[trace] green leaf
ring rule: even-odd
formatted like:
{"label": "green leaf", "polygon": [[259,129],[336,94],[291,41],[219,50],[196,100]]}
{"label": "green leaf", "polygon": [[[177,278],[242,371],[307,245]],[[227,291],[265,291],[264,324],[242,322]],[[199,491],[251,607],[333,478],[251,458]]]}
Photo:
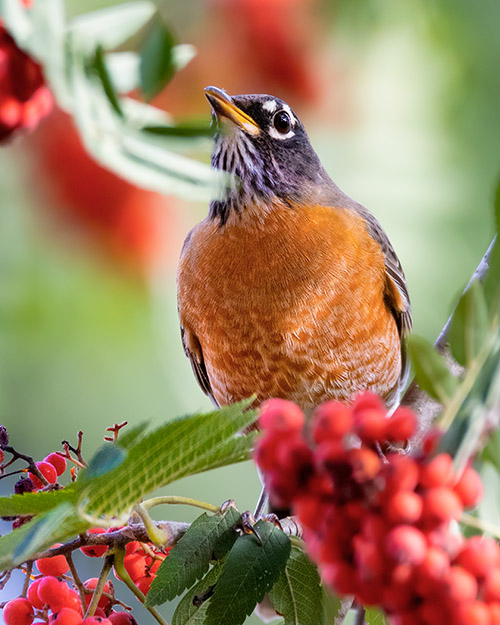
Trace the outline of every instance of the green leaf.
{"label": "green leaf", "polygon": [[286,565],[291,549],[290,539],[280,530],[270,523],[260,521],[254,526],[261,539],[262,545],[255,535],[244,535],[238,539],[229,553],[222,572],[219,578],[206,615],[206,625],[241,625],[257,604],[263,600],[265,593],[269,591],[277,580]]}
{"label": "green leaf", "polygon": [[60,490],[28,493],[0,498],[0,516],[36,515],[40,513],[49,511],[64,502],[75,503],[77,498],[76,488],[72,484]]}
{"label": "green leaf", "polygon": [[94,515],[119,515],[128,511],[132,505],[139,501],[147,494],[180,478],[235,461],[235,455],[242,460],[247,457],[253,440],[253,436],[243,436],[237,433],[255,421],[255,412],[246,410],[252,399],[209,413],[175,419],[146,435],[134,445],[130,446],[126,458],[118,467],[99,477],[90,478],[87,471],[81,472],[78,482],[82,487],[81,504],[85,506],[86,512]]}
{"label": "green leaf", "polygon": [[478,354],[483,346],[487,336],[490,325],[487,306],[482,285],[478,280],[474,280],[462,296],[453,314],[449,336],[450,345],[453,357],[463,366],[469,366],[473,360]]}
{"label": "green leaf", "polygon": [[178,604],[172,619],[172,625],[202,625],[205,623],[206,613],[212,592],[222,568],[220,564],[216,563],[210,570],[205,577],[192,587],[184,596]]}
{"label": "green leaf", "polygon": [[421,337],[413,335],[408,338],[408,349],[415,372],[416,380],[420,387],[432,397],[444,404],[448,402],[453,395],[458,385],[458,381],[450,372],[444,359],[433,347],[430,343]]}
{"label": "green leaf", "polygon": [[142,90],[147,100],[149,100],[159,93],[172,77],[175,71],[172,51],[175,43],[172,34],[163,21],[160,15],[156,14],[147,31],[146,36],[140,51],[140,75]]}
{"label": "green leaf", "polygon": [[117,445],[108,444],[101,447],[95,454],[91,460],[87,468],[86,475],[86,479],[96,478],[108,473],[120,465],[125,459],[127,455],[123,448]]}
{"label": "green leaf", "polygon": [[496,231],[498,237],[500,234],[500,178],[499,178],[496,189],[494,203],[494,212]]}
{"label": "green leaf", "polygon": [[296,547],[292,547],[291,553],[285,569],[273,587],[269,595],[270,601],[277,612],[284,617],[284,625],[321,625],[323,621],[323,592],[319,575],[316,567],[302,550]]}
{"label": "green leaf", "polygon": [[493,465],[500,475],[500,430],[494,429],[489,435],[485,446],[482,453],[482,457],[483,461],[491,463]]}
{"label": "green leaf", "polygon": [[162,126],[146,126],[141,130],[155,135],[179,137],[209,137],[213,135],[214,131],[209,124],[192,124],[188,125]]}
{"label": "green leaf", "polygon": [[67,502],[46,513],[41,514],[31,521],[0,538],[0,570],[16,566],[40,552],[48,548],[57,542],[63,542],[87,529],[91,525],[79,517],[77,509]]}
{"label": "green leaf", "polygon": [[123,112],[117,95],[115,91],[114,86],[111,80],[110,75],[106,66],[103,49],[100,45],[96,49],[94,58],[92,63],[92,67],[95,71],[97,76],[99,79],[103,89],[114,111],[121,117],[123,117]]}
{"label": "green leaf", "polygon": [[365,620],[368,625],[388,625],[388,622],[383,612],[382,612],[376,608],[367,608],[365,614]]}
{"label": "green leaf", "polygon": [[241,518],[241,514],[234,507],[229,507],[225,513],[218,513],[210,516],[205,513],[195,520],[162,563],[147,595],[146,606],[152,606],[159,605],[179,595],[187,588],[191,587],[194,582],[202,577],[208,569],[212,559],[222,559],[231,548],[239,535],[234,528]]}
{"label": "green leaf", "polygon": [[489,260],[488,272],[484,281],[484,291],[491,317],[496,320],[497,325],[499,323],[500,311],[500,235],[497,234],[493,244],[493,248]]}
{"label": "green leaf", "polygon": [[323,586],[322,588],[323,598],[322,596],[323,616],[323,622],[327,625],[331,625],[339,614],[342,606],[342,602],[340,598],[334,595],[330,589]]}

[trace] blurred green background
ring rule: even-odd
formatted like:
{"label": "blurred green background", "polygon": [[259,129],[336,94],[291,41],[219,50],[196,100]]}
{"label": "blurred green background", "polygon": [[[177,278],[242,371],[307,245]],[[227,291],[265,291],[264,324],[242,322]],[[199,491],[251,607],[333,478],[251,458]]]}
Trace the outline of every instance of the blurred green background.
{"label": "blurred green background", "polygon": [[[267,92],[285,98],[303,120],[328,171],[343,190],[369,208],[386,228],[405,270],[413,306],[415,332],[434,339],[492,237],[492,198],[500,167],[500,4],[495,0],[472,3],[465,0],[346,0],[334,2],[307,0],[202,0],[190,3],[171,0],[161,8],[179,41],[197,45],[198,57],[172,81],[155,102],[179,118],[208,118],[202,87],[214,83],[230,92]],[[62,438],[76,442],[76,431],[84,430],[84,453],[88,458],[101,443],[105,427],[119,421],[160,423],[178,415],[211,408],[196,384],[181,346],[176,309],[175,268],[182,241],[191,227],[206,215],[207,206],[158,196],[123,183],[88,161],[68,120],[57,110],[33,132],[0,149],[0,420],[7,427],[14,446],[38,459],[59,448]],[[233,497],[241,509],[252,508],[260,490],[254,467],[249,463],[175,483],[168,491],[217,503]],[[159,510],[158,517],[188,520],[195,518],[193,510]],[[97,1],[71,0],[71,10],[77,12],[104,5]],[[147,614],[137,611],[140,625],[154,623]],[[197,156],[207,161],[210,145]],[[82,556],[85,571],[95,564]],[[2,495],[13,488],[0,481]]]}

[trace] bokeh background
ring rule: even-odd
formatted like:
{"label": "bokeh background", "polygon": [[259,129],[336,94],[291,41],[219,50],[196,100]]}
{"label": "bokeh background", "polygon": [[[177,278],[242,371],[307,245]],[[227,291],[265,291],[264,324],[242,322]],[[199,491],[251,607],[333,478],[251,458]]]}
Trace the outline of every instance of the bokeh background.
{"label": "bokeh background", "polygon": [[[209,111],[202,88],[210,83],[225,88],[229,93],[266,92],[284,98],[302,118],[328,171],[343,190],[366,206],[377,216],[390,236],[405,269],[413,307],[415,332],[433,340],[446,320],[453,305],[492,237],[492,199],[500,168],[500,4],[495,0],[407,0],[403,3],[396,0],[168,0],[160,8],[179,41],[196,45],[198,55],[153,102],[179,119],[208,119]],[[61,439],[76,441],[76,431],[84,430],[84,453],[89,458],[101,443],[105,427],[119,421],[160,423],[177,415],[210,409],[210,404],[196,384],[181,347],[176,308],[175,272],[182,241],[191,227],[206,215],[207,206],[144,191],[102,169],[86,154],[70,118],[56,108],[32,133],[20,136],[0,148],[0,420],[8,429],[13,445],[38,459],[59,448]],[[218,503],[233,497],[241,509],[253,507],[260,489],[253,465],[247,463],[175,483],[167,491]],[[76,12],[105,6],[100,0],[71,0],[69,10]],[[158,517],[191,520],[196,513],[191,510],[158,510]],[[80,566],[90,575],[95,563],[82,556]],[[135,612],[141,625],[154,623],[146,612]],[[2,495],[13,490],[6,480],[0,483]],[[198,158],[209,161],[209,142]],[[1,601],[13,595],[8,586]]]}

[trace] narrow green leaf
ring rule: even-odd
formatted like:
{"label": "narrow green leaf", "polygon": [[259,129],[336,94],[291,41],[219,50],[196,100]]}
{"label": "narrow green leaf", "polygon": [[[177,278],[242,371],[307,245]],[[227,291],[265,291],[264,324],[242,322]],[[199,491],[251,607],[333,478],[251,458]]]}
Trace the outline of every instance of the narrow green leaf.
{"label": "narrow green leaf", "polygon": [[282,571],[278,580],[273,587],[269,595],[270,601],[277,612],[284,617],[284,625],[321,625],[323,621],[323,592],[317,568],[302,550],[292,546],[291,553],[284,571]]}
{"label": "narrow green leaf", "polygon": [[140,51],[140,75],[142,90],[147,100],[149,100],[159,93],[172,77],[175,71],[172,51],[175,43],[174,38],[159,14],[156,14],[151,23],[147,31],[145,39]]}
{"label": "narrow green leaf", "polygon": [[383,612],[382,612],[376,608],[366,608],[365,619],[368,625],[388,625],[388,621],[385,616]]}
{"label": "narrow green leaf", "polygon": [[206,613],[214,587],[220,574],[222,568],[220,564],[216,563],[210,570],[205,577],[192,587],[184,596],[178,604],[172,619],[172,625],[202,625],[205,623]]}
{"label": "narrow green leaf", "polygon": [[489,260],[488,272],[484,281],[484,290],[491,318],[496,319],[496,323],[499,324],[500,312],[500,235],[497,234],[493,244],[493,248]]}
{"label": "narrow green leaf", "polygon": [[261,539],[262,545],[254,535],[244,535],[238,539],[229,553],[218,581],[206,615],[206,625],[219,625],[223,623],[229,625],[241,625],[257,604],[263,600],[265,593],[269,592],[285,567],[290,554],[291,546],[290,539],[280,530],[270,523],[261,520],[254,526]]}
{"label": "narrow green leaf", "polygon": [[496,469],[500,476],[500,430],[494,429],[489,435],[485,446],[482,453],[482,460],[491,463]]}
{"label": "narrow green leaf", "polygon": [[211,137],[214,133],[214,131],[209,124],[192,124],[188,125],[160,126],[146,126],[141,130],[155,135],[179,137]]}
{"label": "narrow green leaf", "polygon": [[91,460],[86,471],[86,479],[90,479],[95,477],[99,477],[108,473],[119,466],[126,459],[126,451],[121,446],[110,444],[106,444],[97,451]]}
{"label": "narrow green leaf", "polygon": [[323,598],[322,596],[323,616],[323,621],[326,625],[330,625],[334,622],[336,617],[338,616],[342,606],[342,602],[340,598],[334,595],[330,589],[323,586],[322,588]]}
{"label": "narrow green leaf", "polygon": [[202,577],[208,569],[212,559],[222,559],[231,548],[239,535],[234,528],[241,518],[241,514],[235,509],[231,507],[226,512],[209,515],[205,513],[194,521],[160,566],[147,596],[146,605],[151,606],[159,605],[179,595],[187,588],[191,587],[194,582]]}
{"label": "narrow green leaf", "polygon": [[447,403],[454,393],[458,385],[458,381],[450,372],[444,359],[433,347],[430,343],[421,337],[413,335],[408,338],[408,349],[415,372],[416,379],[420,387],[432,397],[444,404]]}
{"label": "narrow green leaf", "polygon": [[126,458],[119,466],[102,476],[89,479],[88,472],[83,472],[77,483],[82,486],[81,504],[85,506],[87,512],[96,515],[109,514],[118,515],[128,511],[133,504],[141,500],[145,495],[182,477],[234,461],[236,453],[239,457],[248,454],[253,438],[236,434],[255,420],[255,412],[246,410],[252,400],[248,400],[207,414],[195,415],[176,419],[147,434],[135,444],[129,446]]}
{"label": "narrow green leaf", "polygon": [[90,524],[79,517],[75,507],[66,502],[50,511],[39,515],[34,519],[19,528],[0,538],[0,570],[16,566],[30,558],[37,553],[46,549],[57,542],[62,542],[89,528]]}
{"label": "narrow green leaf", "polygon": [[497,236],[500,236],[500,178],[499,178],[496,189],[494,203],[494,213],[496,230]]}
{"label": "narrow green leaf", "polygon": [[121,117],[123,117],[123,112],[118,97],[116,93],[107,68],[105,63],[105,59],[103,49],[101,46],[97,46],[92,64],[92,66],[96,73],[99,79],[103,89],[108,99],[110,104],[116,113]]}
{"label": "narrow green leaf", "polygon": [[19,495],[13,495],[9,497],[0,497],[0,516],[34,515],[48,511],[65,502],[71,503],[75,503],[77,498],[76,490],[73,483],[61,490],[36,492]]}
{"label": "narrow green leaf", "polygon": [[450,345],[453,357],[463,366],[469,366],[473,360],[478,354],[483,346],[487,336],[490,325],[487,306],[482,285],[475,279],[461,298],[453,314],[449,336]]}

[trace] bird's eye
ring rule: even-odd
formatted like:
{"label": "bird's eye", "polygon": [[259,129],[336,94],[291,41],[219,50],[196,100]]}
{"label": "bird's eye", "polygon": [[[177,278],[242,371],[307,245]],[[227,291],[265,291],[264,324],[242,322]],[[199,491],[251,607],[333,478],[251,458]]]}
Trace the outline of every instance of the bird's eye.
{"label": "bird's eye", "polygon": [[277,112],[274,116],[273,121],[273,126],[279,133],[284,134],[288,133],[291,127],[291,122],[289,114],[286,111],[282,110]]}

